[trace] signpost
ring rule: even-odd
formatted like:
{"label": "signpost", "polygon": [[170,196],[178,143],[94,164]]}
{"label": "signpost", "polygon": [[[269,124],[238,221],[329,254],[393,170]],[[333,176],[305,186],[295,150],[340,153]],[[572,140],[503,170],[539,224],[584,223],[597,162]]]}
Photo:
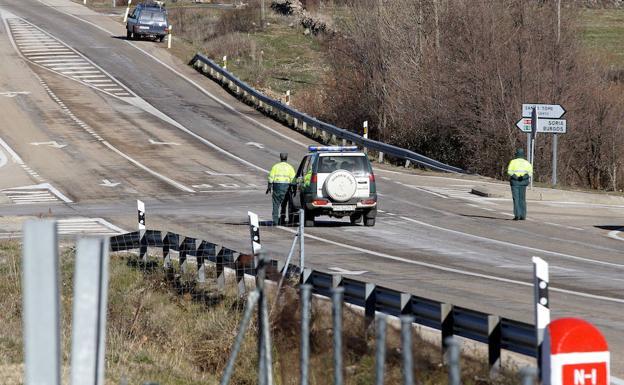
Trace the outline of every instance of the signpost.
{"label": "signpost", "polygon": [[[537,133],[543,133],[562,134],[567,133],[567,121],[564,119],[554,119],[544,118],[540,116],[538,119],[536,130]],[[531,133],[532,129],[532,118],[523,118],[517,121],[516,126],[522,131],[527,133]]]}
{"label": "signpost", "polygon": [[[557,134],[563,134],[567,133],[567,129],[566,120],[562,118],[566,111],[561,105],[553,104],[526,103],[522,105],[522,118],[515,124],[520,130],[527,133],[527,155],[530,163],[534,164],[534,152],[536,133],[544,133],[553,134],[552,163],[552,185],[557,185],[557,149],[558,139]],[[531,180],[531,187],[533,182],[533,177]]]}

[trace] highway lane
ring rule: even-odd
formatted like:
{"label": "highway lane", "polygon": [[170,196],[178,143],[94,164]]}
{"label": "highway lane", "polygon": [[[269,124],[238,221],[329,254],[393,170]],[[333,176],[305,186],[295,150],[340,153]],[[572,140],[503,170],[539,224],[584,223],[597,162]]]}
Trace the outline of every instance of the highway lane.
{"label": "highway lane", "polygon": [[[595,294],[623,298],[619,263],[621,246],[593,226],[617,220],[617,216],[605,210],[567,216],[558,213],[567,211],[541,204],[538,209],[529,208],[536,221],[518,224],[507,221],[509,202],[483,203],[486,201],[444,197],[450,182],[442,183],[442,190],[433,183],[425,183],[422,177],[377,172],[383,211],[379,225],[372,229],[328,226],[310,230],[311,235],[399,257],[527,282],[530,255],[542,255],[553,263],[553,285]],[[112,39],[101,31],[84,26],[87,31],[76,32],[75,20],[66,19],[34,3],[8,2],[12,11],[23,15],[75,47],[132,88],[134,92],[184,125],[237,155],[265,169],[273,163],[277,153],[286,148],[296,160],[303,152],[303,147],[275,135],[227,111],[193,87],[120,40]],[[350,249],[339,251],[336,246],[317,241],[316,246],[308,250],[321,267],[328,267],[338,260],[344,268],[369,267],[375,279],[408,291],[421,290],[414,280],[423,281],[437,298],[453,298],[487,308],[491,302],[500,313],[527,317],[527,301],[515,301],[514,293],[530,293],[530,288],[502,290],[506,283],[458,278],[458,274],[434,273],[425,275],[413,265],[381,259],[377,256]],[[177,227],[217,236],[224,231],[222,222],[239,220],[247,208],[263,207],[262,211],[266,218],[267,199],[259,191],[253,195],[245,195],[239,205],[235,204],[231,194],[220,200],[211,198],[219,207],[228,206],[229,216],[220,216],[218,209],[207,203],[206,209],[183,208],[185,200],[194,198],[180,196],[174,201],[168,201],[166,210],[173,212]],[[616,335],[621,332],[616,314],[622,309],[621,304],[603,303],[562,295],[562,303],[569,305],[564,312],[586,315]],[[144,160],[165,171],[169,162],[178,162],[168,170],[170,176],[193,166],[194,162],[180,160],[179,151],[145,153],[119,130],[113,130],[107,135],[134,156],[142,155]],[[267,229],[268,240],[281,248],[288,243],[281,229]],[[537,249],[598,261],[592,262],[510,246],[527,242]],[[122,221],[117,216],[126,214],[102,204],[112,221]],[[210,155],[215,153],[195,147],[184,156]],[[182,172],[184,183],[191,184],[198,180],[192,172]],[[555,222],[554,216],[560,217],[559,225],[582,228],[577,231],[547,224]],[[247,140],[263,143],[264,149],[246,146]],[[230,241],[246,233],[239,224]],[[79,114],[90,107],[73,100]],[[223,164],[236,168],[237,163],[229,159],[220,159]],[[82,186],[71,187],[80,201]],[[104,114],[92,118],[93,123],[111,116]],[[55,88],[63,90],[67,82],[59,81]],[[165,189],[163,195],[175,195],[176,192]],[[165,125],[163,132],[175,131],[172,127]],[[150,120],[143,115],[133,121]],[[153,191],[143,190],[142,194],[153,195]],[[297,142],[306,140],[293,134]],[[151,121],[150,130],[159,123]],[[61,180],[60,185],[66,185],[69,180]],[[112,54],[102,56],[104,49]],[[244,175],[254,175],[248,169]],[[74,210],[83,210],[79,204]],[[465,186],[475,182],[462,182]]]}

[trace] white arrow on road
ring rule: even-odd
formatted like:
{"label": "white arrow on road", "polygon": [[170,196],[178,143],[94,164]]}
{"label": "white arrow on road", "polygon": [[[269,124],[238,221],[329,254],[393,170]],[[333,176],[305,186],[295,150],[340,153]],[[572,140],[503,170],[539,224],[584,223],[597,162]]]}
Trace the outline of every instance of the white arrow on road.
{"label": "white arrow on road", "polygon": [[31,142],[30,144],[35,146],[44,145],[54,148],[61,149],[67,146],[66,144],[59,144],[58,142],[54,141],[51,141],[47,142]]}
{"label": "white arrow on road", "polygon": [[254,146],[260,149],[263,149],[264,147],[264,145],[260,143],[254,142],[247,142],[246,145],[250,146]]}
{"label": "white arrow on road", "polygon": [[31,93],[27,91],[7,91],[5,92],[0,92],[0,95],[11,98],[13,98],[18,95],[26,95]]}
{"label": "white arrow on road", "polygon": [[206,184],[201,184],[197,185],[192,185],[193,188],[200,189],[209,189],[213,187],[212,185]]}
{"label": "white arrow on road", "polygon": [[114,187],[120,184],[120,182],[111,182],[111,181],[107,179],[103,179],[102,182],[104,182],[100,184],[101,186],[110,187]]}
{"label": "white arrow on road", "polygon": [[162,142],[156,141],[150,138],[149,141],[150,144],[159,145],[176,145],[174,146],[180,145],[179,143],[171,142]]}
{"label": "white arrow on road", "polygon": [[338,267],[330,267],[329,270],[332,270],[342,275],[361,275],[366,273],[369,271],[363,271],[365,270],[359,271],[352,271],[348,270]]}

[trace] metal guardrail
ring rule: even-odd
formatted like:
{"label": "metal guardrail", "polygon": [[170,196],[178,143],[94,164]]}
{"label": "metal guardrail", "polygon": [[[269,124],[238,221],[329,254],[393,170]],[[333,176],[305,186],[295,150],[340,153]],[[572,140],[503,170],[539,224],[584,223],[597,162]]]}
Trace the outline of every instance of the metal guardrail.
{"label": "metal guardrail", "polygon": [[[337,287],[344,287],[344,299],[347,303],[363,307],[366,316],[371,322],[377,312],[395,316],[409,315],[414,316],[414,323],[441,330],[441,346],[445,347],[444,341],[447,337],[455,335],[488,344],[488,360],[491,367],[500,366],[501,349],[533,357],[536,356],[536,335],[534,325],[492,315],[454,305],[412,295],[374,284],[316,270],[306,269],[302,272],[298,266],[293,265],[285,266],[279,261],[272,260],[269,264],[278,269],[284,268],[301,277],[301,283],[312,285],[314,293],[331,298],[332,290]],[[157,230],[146,230],[142,238],[138,231],[111,237],[110,248],[112,252],[140,249],[141,258],[147,259],[147,247],[161,248],[166,265],[172,250],[180,253],[180,265],[189,256],[195,256],[199,262],[197,268],[198,273],[197,280],[202,283],[205,278],[203,271],[203,262],[208,261],[215,263],[218,287],[224,288],[225,284],[224,268],[228,267],[235,270],[239,290],[244,290],[244,274],[256,275],[253,257],[211,242],[168,232],[164,233]]]}
{"label": "metal guardrail", "polygon": [[465,173],[463,169],[443,163],[407,149],[366,138],[352,132],[321,121],[304,113],[298,111],[279,101],[266,96],[239,79],[230,72],[220,66],[212,60],[201,54],[196,54],[190,62],[196,69],[216,79],[232,92],[243,98],[248,100],[258,109],[266,111],[270,114],[277,115],[282,114],[292,120],[292,124],[295,129],[314,135],[320,129],[321,139],[327,141],[331,138],[335,142],[340,139],[343,144],[351,143],[358,146],[377,151],[383,160],[383,154],[404,161],[407,167],[411,162],[433,170],[455,173]]}

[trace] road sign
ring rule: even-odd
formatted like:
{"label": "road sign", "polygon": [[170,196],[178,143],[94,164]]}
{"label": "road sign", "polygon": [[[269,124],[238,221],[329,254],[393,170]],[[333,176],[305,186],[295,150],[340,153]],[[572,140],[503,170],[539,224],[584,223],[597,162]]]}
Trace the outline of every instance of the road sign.
{"label": "road sign", "polygon": [[[543,118],[540,116],[538,120],[537,131],[535,132],[541,133],[565,134],[567,131],[566,119],[555,119]],[[531,128],[532,118],[521,118],[516,124],[517,127],[524,132],[529,133],[531,132]]]}
{"label": "road sign", "polygon": [[561,105],[555,104],[522,104],[522,117],[531,117],[531,115],[533,108],[536,108],[540,118],[554,119],[558,119],[562,117],[566,112]]}
{"label": "road sign", "polygon": [[602,334],[595,326],[584,320],[575,318],[562,318],[552,322],[547,326],[544,341],[542,345],[542,384],[547,385],[609,385],[610,371],[609,367],[610,359],[607,342]]}

